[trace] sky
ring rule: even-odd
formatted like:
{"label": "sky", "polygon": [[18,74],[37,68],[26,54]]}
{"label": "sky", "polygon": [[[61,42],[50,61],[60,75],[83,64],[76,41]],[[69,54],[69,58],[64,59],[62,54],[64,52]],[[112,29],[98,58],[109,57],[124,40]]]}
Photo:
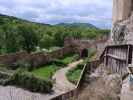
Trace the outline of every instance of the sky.
{"label": "sky", "polygon": [[68,23],[90,23],[96,25],[97,27],[104,28],[109,28],[111,27],[112,15],[112,0],[0,0],[0,13],[3,14],[17,17],[31,21],[36,22],[49,24]]}

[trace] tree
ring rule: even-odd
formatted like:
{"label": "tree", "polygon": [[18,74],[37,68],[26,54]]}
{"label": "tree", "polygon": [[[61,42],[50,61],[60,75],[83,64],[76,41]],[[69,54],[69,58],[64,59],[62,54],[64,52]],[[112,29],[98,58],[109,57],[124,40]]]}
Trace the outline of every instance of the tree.
{"label": "tree", "polygon": [[12,24],[6,23],[8,24],[3,24],[5,25],[1,26],[0,36],[0,40],[1,44],[0,42],[1,52],[5,53],[9,53],[18,51],[20,47],[19,46],[18,41],[17,37],[18,39],[18,33],[16,31],[16,27],[11,25]]}
{"label": "tree", "polygon": [[24,50],[26,50],[29,54],[32,50],[33,52],[38,44],[38,37],[34,30],[33,31],[32,27],[28,26],[24,26],[22,25],[18,27],[18,31],[20,32],[21,38],[21,44]]}

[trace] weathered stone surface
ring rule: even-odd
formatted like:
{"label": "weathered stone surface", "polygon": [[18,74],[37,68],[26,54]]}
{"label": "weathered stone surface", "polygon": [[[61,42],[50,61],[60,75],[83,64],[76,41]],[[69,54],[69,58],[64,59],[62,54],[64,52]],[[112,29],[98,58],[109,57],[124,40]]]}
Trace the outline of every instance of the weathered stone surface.
{"label": "weathered stone surface", "polygon": [[113,0],[113,24],[119,21],[127,19],[130,15],[132,10],[133,6],[132,0]]}
{"label": "weathered stone surface", "polygon": [[113,0],[113,26],[111,36],[111,40],[112,40],[114,44],[133,44],[133,37],[132,39],[133,35],[133,13],[132,15],[133,9],[133,0]]}
{"label": "weathered stone surface", "polygon": [[133,91],[130,90],[129,81],[127,77],[123,82],[121,91],[120,100],[133,100]]}
{"label": "weathered stone surface", "polygon": [[127,18],[127,19],[120,22],[118,22],[113,25],[112,32],[112,39],[115,44],[133,44],[133,37],[132,39],[133,35],[133,13],[131,13],[131,16]]}
{"label": "weathered stone surface", "polygon": [[126,33],[127,35],[126,29],[126,25],[121,25],[118,24],[114,25],[114,26],[112,30],[112,33],[114,33],[113,36],[113,40],[115,44],[120,44],[124,43],[125,37]]}

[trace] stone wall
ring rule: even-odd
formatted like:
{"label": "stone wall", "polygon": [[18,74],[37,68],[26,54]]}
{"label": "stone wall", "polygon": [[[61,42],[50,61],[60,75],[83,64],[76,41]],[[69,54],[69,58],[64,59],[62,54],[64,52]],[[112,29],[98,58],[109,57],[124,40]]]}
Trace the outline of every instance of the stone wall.
{"label": "stone wall", "polygon": [[73,52],[73,48],[69,47],[64,47],[60,49],[52,52],[50,53],[42,53],[44,52],[40,53],[35,53],[29,54],[26,52],[20,52],[12,54],[1,55],[0,58],[0,64],[2,65],[6,65],[11,66],[15,64],[15,63],[19,61],[23,61],[23,60],[27,62],[30,62],[34,68],[35,67],[36,67],[47,63],[51,61],[55,58],[61,58],[65,55]]}
{"label": "stone wall", "polygon": [[66,38],[64,42],[64,46],[69,46],[73,47],[73,50],[78,53],[81,54],[82,50],[92,48],[96,49],[98,53],[101,53],[105,47],[107,43],[109,37],[110,36],[106,35],[105,36],[96,40],[90,40],[86,39],[85,41],[85,39],[71,38]]}
{"label": "stone wall", "polygon": [[120,22],[115,23],[112,29],[112,39],[115,45],[116,44],[133,44],[133,37],[132,39],[133,35],[133,13],[131,13],[131,16],[127,18],[127,19]]}
{"label": "stone wall", "polygon": [[113,24],[120,21],[127,19],[130,15],[133,9],[132,10],[133,6],[132,0],[113,0]]}
{"label": "stone wall", "polygon": [[27,62],[30,62],[34,68],[35,67],[36,67],[47,63],[51,61],[55,58],[61,58],[65,55],[71,53],[78,53],[80,56],[82,52],[82,50],[90,48],[94,48],[99,52],[101,51],[102,52],[101,48],[104,49],[105,44],[108,39],[109,38],[105,36],[104,38],[96,40],[80,40],[82,39],[69,38],[65,39],[64,43],[64,47],[61,47],[63,48],[57,50],[50,53],[33,53],[29,54],[26,52],[22,52],[11,54],[4,55],[0,55],[0,64],[8,65],[11,66],[15,64],[15,63],[19,61],[23,61],[23,60]]}
{"label": "stone wall", "polygon": [[113,25],[112,29],[111,38],[113,44],[133,44],[133,37],[132,39],[133,35],[133,0],[113,0]]}

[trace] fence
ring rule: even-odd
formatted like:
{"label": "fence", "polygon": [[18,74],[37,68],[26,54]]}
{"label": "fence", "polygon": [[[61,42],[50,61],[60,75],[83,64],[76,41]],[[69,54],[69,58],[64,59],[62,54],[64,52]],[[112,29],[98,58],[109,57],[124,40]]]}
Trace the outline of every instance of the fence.
{"label": "fence", "polygon": [[118,73],[122,76],[125,76],[123,75],[127,74],[127,68],[128,64],[131,64],[132,62],[132,58],[133,46],[131,45],[114,45],[110,46],[107,46],[103,54],[102,54],[100,59],[102,59],[104,63],[104,66],[108,68],[112,73]]}
{"label": "fence", "polygon": [[91,73],[95,71],[95,70],[100,64],[101,63],[100,60],[95,60],[97,61],[92,61],[87,63],[84,67],[83,72],[81,75],[81,78],[80,79],[77,87],[79,88],[83,88],[87,86],[90,82],[90,78],[89,77]]}
{"label": "fence", "polygon": [[77,100],[78,98],[78,94],[80,93],[80,89],[84,86],[86,85],[84,84],[89,84],[89,78],[88,77],[90,74],[91,73],[97,68],[100,63],[99,60],[95,61],[89,62],[85,65],[80,78],[76,88],[73,90],[69,91],[66,93],[60,95],[50,100]]}
{"label": "fence", "polygon": [[78,92],[79,92],[77,88],[75,88],[75,89],[68,92],[55,97],[52,99],[50,100],[77,100]]}
{"label": "fence", "polygon": [[81,74],[81,76],[76,89],[73,90],[58,96],[50,100],[71,100],[73,98],[77,97],[76,100],[77,100],[79,92],[78,90],[80,90],[82,88],[86,87],[91,81],[89,77],[92,72],[94,72],[97,67],[98,67],[102,62],[104,66],[109,68],[111,71],[111,72],[115,73],[119,73],[122,77],[127,74],[127,69],[125,68],[129,65],[127,64],[131,64],[133,59],[132,60],[133,52],[132,54],[133,50],[133,46],[128,44],[126,45],[113,45],[107,46],[101,55],[99,59],[99,60],[94,61],[90,62],[89,62],[85,65]]}

